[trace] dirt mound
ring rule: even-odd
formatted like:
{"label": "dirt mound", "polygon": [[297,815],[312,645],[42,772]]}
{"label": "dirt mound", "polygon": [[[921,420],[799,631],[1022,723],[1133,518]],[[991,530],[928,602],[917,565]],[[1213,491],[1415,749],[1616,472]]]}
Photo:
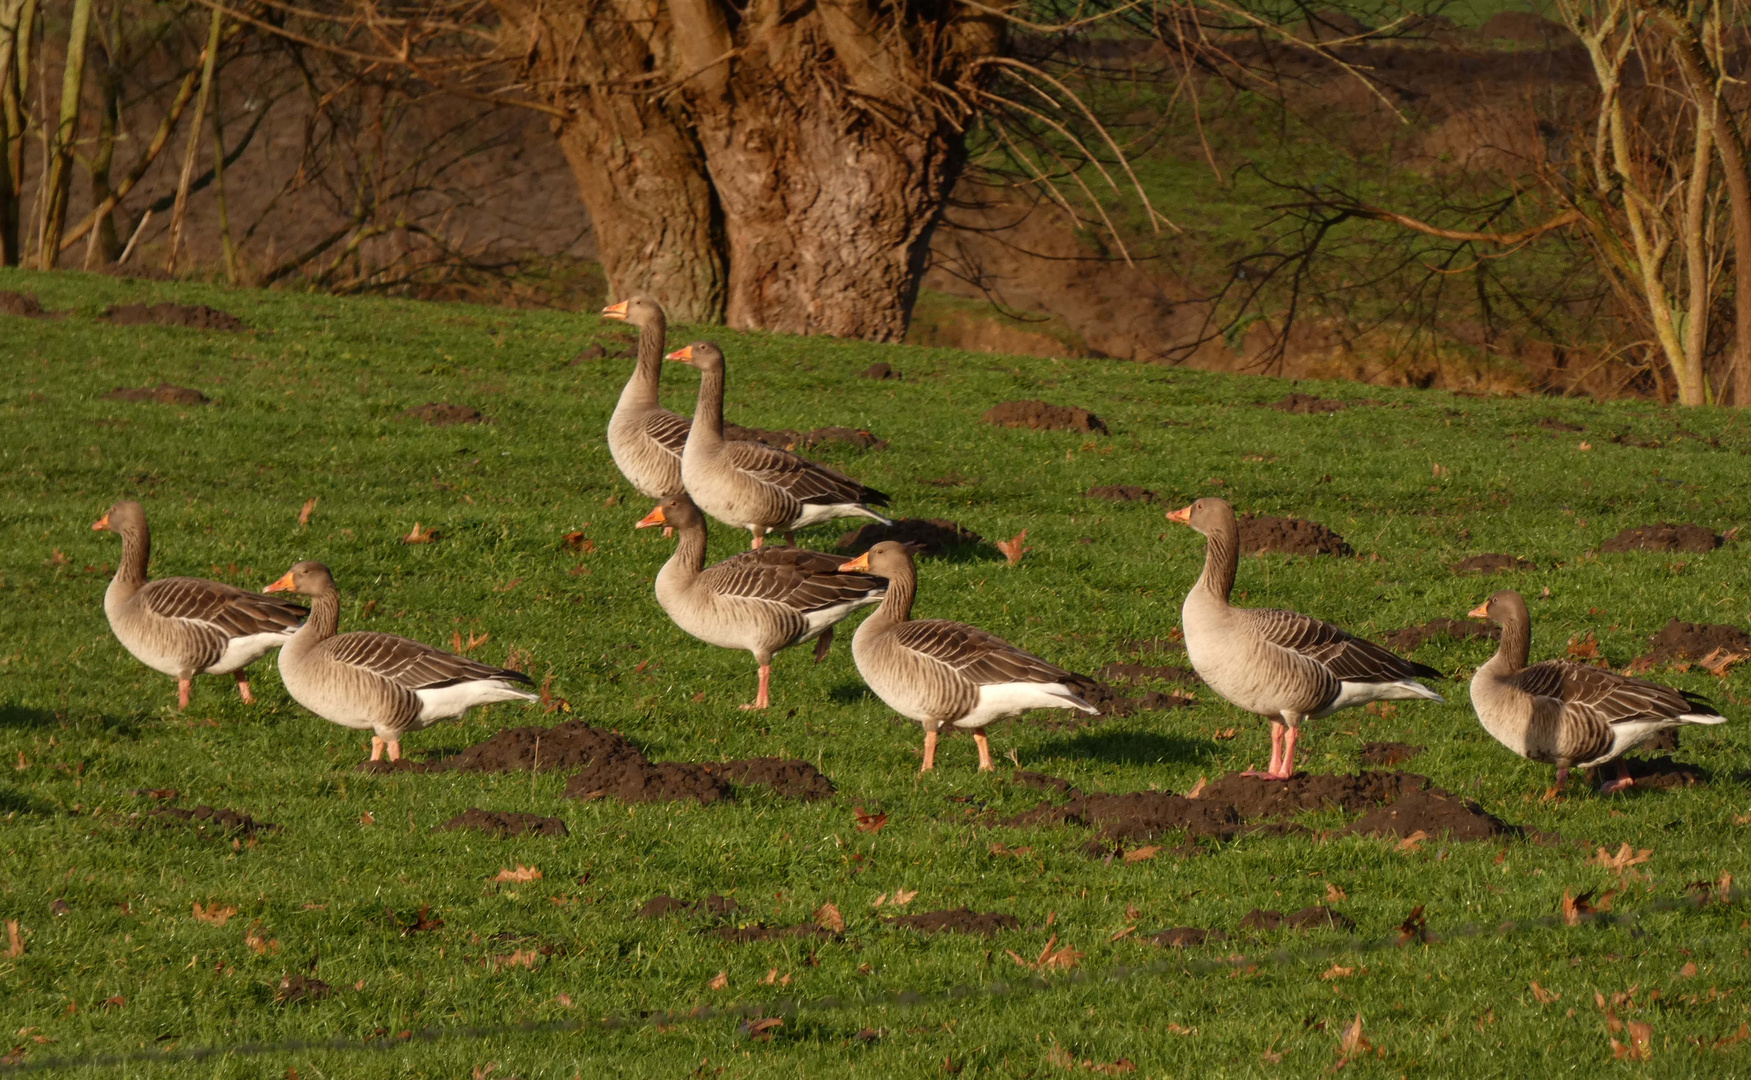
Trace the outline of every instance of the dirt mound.
{"label": "dirt mound", "polygon": [[1424,751],[1424,746],[1395,742],[1368,742],[1362,747],[1359,758],[1361,764],[1366,765],[1389,767],[1400,764],[1413,758]]}
{"label": "dirt mound", "polygon": [[1233,807],[1203,798],[1195,800],[1165,792],[1144,791],[1125,794],[1085,793],[1072,789],[1072,800],[1060,805],[1044,805],[1006,820],[1002,824],[1018,827],[1067,824],[1098,828],[1098,838],[1107,841],[1144,840],[1182,829],[1191,837],[1229,838],[1237,834],[1244,821]]}
{"label": "dirt mound", "polygon": [[902,380],[902,373],[885,362],[876,362],[859,374],[860,378],[875,380]]}
{"label": "dirt mound", "polygon": [[833,934],[820,926],[809,924],[779,927],[750,926],[746,927],[720,927],[710,931],[710,935],[732,943],[742,944],[786,938],[805,937],[830,938]]}
{"label": "dirt mound", "polygon": [[1485,811],[1476,803],[1436,789],[1409,792],[1394,803],[1370,811],[1348,827],[1347,832],[1359,835],[1391,835],[1403,838],[1421,832],[1434,839],[1444,838],[1461,841],[1482,840],[1507,835],[1519,835],[1521,830],[1504,822]]}
{"label": "dirt mound", "polygon": [[150,305],[136,303],[110,306],[98,317],[118,325],[154,325],[184,327],[209,330],[242,331],[248,329],[241,320],[225,312],[203,305],[184,305],[172,303],[162,303]]}
{"label": "dirt mound", "polygon": [[1069,781],[1045,774],[1026,770],[1016,770],[1012,775],[1012,781],[1037,790],[1048,790],[1060,793],[1071,793],[1077,791]]}
{"label": "dirt mound", "polygon": [[1700,553],[1712,551],[1720,545],[1720,538],[1710,530],[1694,524],[1681,524],[1659,523],[1654,525],[1625,529],[1601,545],[1600,550],[1607,553],[1633,551],[1680,552]]}
{"label": "dirt mound", "polygon": [[724,917],[739,911],[741,906],[734,900],[717,894],[711,894],[702,900],[689,903],[665,894],[659,894],[646,903],[635,915],[640,918],[658,918],[676,914]]}
{"label": "dirt mound", "polygon": [[1295,392],[1279,401],[1265,406],[1276,410],[1299,415],[1333,413],[1347,409],[1351,404],[1341,400],[1319,398],[1321,397]]}
{"label": "dirt mound", "polygon": [[1569,433],[1578,433],[1586,430],[1583,426],[1568,423],[1552,417],[1546,417],[1538,420],[1538,426],[1547,430]]}
{"label": "dirt mound", "polygon": [[1512,571],[1527,571],[1536,569],[1536,565],[1530,561],[1516,556],[1498,553],[1487,553],[1466,558],[1450,565],[1450,569],[1456,574],[1491,574]]}
{"label": "dirt mound", "polygon": [[944,519],[902,518],[889,525],[873,522],[840,537],[836,548],[842,553],[853,555],[861,554],[877,543],[887,540],[895,540],[912,546],[916,554],[923,556],[939,555],[953,548],[984,545],[984,538],[955,522]]}
{"label": "dirt mound", "polygon": [[581,349],[570,362],[571,365],[611,358],[616,359],[633,359],[638,355],[634,344],[625,344],[611,352],[603,343],[595,343]]}
{"label": "dirt mound", "polygon": [[884,449],[889,445],[887,441],[879,439],[867,430],[833,426],[823,427],[807,432],[799,432],[789,429],[773,430],[724,424],[724,436],[725,440],[757,442],[789,451],[810,448],[823,443],[838,443],[861,449]]}
{"label": "dirt mound", "polygon": [[1399,800],[1409,794],[1430,787],[1428,778],[1417,774],[1369,770],[1351,775],[1311,774],[1299,773],[1287,781],[1273,781],[1231,773],[1212,781],[1201,792],[1199,801],[1226,805],[1246,820],[1270,817],[1283,817],[1310,811],[1335,808],[1354,813]]}
{"label": "dirt mound", "polygon": [[[1700,767],[1686,763],[1675,762],[1672,758],[1664,756],[1650,759],[1624,758],[1636,787],[1662,790],[1705,785],[1709,782],[1710,774]],[[1605,775],[1615,777],[1615,767],[1611,767]]]}
{"label": "dirt mound", "polygon": [[[1084,689],[1082,696],[1099,710],[1099,716],[1106,718],[1124,718],[1140,712],[1158,711],[1195,705],[1192,697],[1149,690],[1139,697],[1125,697],[1115,687],[1097,682],[1092,689]],[[1085,713],[1064,711],[1052,714],[1054,718],[1045,722],[1049,729],[1072,729],[1090,723]]]}
{"label": "dirt mound", "polygon": [[258,832],[277,831],[280,826],[265,822],[258,822],[248,815],[231,809],[211,807],[203,804],[191,809],[172,807],[163,807],[152,810],[149,817],[162,819],[169,823],[181,823],[193,826],[203,835],[214,834],[253,834]]}
{"label": "dirt mound", "polygon": [[1303,555],[1328,555],[1347,557],[1355,553],[1342,537],[1321,524],[1301,519],[1245,514],[1239,518],[1239,544],[1242,552],[1248,554],[1268,552]]}
{"label": "dirt mound", "polygon": [[1086,492],[1086,497],[1122,502],[1157,503],[1161,501],[1156,492],[1133,485],[1110,485],[1093,487]]}
{"label": "dirt mound", "polygon": [[513,811],[489,811],[476,807],[472,807],[436,828],[446,831],[470,829],[489,833],[501,838],[531,835],[554,837],[566,837],[570,832],[560,818]]}
{"label": "dirt mound", "polygon": [[334,992],[331,986],[325,982],[310,975],[299,974],[283,976],[278,985],[274,998],[276,1004],[284,1005],[323,1000],[333,996]]}
{"label": "dirt mound", "polygon": [[104,400],[115,400],[185,405],[209,404],[210,399],[199,391],[166,383],[162,383],[155,387],[125,388],[119,387],[104,395]]}
{"label": "dirt mound", "polygon": [[435,402],[406,410],[397,416],[401,419],[416,419],[438,427],[460,424],[487,423],[491,421],[478,410],[473,407],[442,402]]}
{"label": "dirt mound", "polygon": [[1405,628],[1383,635],[1382,642],[1389,648],[1402,654],[1413,651],[1432,639],[1441,638],[1465,639],[1476,638],[1500,639],[1500,627],[1486,620],[1463,620],[1440,617],[1423,624]]}
{"label": "dirt mound", "polygon": [[1630,671],[1639,673],[1658,668],[1692,664],[1705,660],[1720,651],[1722,655],[1751,654],[1751,636],[1736,626],[1721,624],[1699,624],[1682,622],[1674,618],[1650,639],[1648,652],[1631,662]]}
{"label": "dirt mound", "polygon": [[1146,639],[1120,641],[1116,647],[1117,651],[1134,654],[1176,653],[1183,654],[1185,650],[1183,641],[1172,637],[1165,638],[1157,637]]}
{"label": "dirt mound", "polygon": [[1502,11],[1492,16],[1482,24],[1478,32],[1481,37],[1542,44],[1551,47],[1565,47],[1575,42],[1574,35],[1562,24],[1528,12]]}
{"label": "dirt mound", "polygon": [[951,932],[992,936],[1002,931],[1020,928],[1020,921],[1013,915],[992,912],[976,913],[964,906],[956,909],[935,911],[896,917],[888,920],[892,925],[910,928],[930,933]]}
{"label": "dirt mound", "polygon": [[48,316],[35,294],[0,290],[0,315],[8,315],[32,318],[43,318]]}
{"label": "dirt mound", "polygon": [[1105,664],[1100,670],[1101,678],[1133,685],[1145,680],[1157,680],[1187,686],[1198,686],[1203,682],[1191,668],[1174,665],[1160,666],[1121,662]]}
{"label": "dirt mound", "polygon": [[982,418],[985,423],[1007,427],[1109,434],[1107,426],[1098,416],[1082,408],[1051,405],[1039,400],[1026,400],[1001,403],[987,411]]}
{"label": "dirt mound", "polygon": [[704,769],[737,785],[764,785],[782,797],[798,799],[807,802],[831,797],[836,789],[832,782],[812,764],[802,760],[764,757],[705,764]]}
{"label": "dirt mound", "polygon": [[1176,948],[1195,947],[1211,942],[1227,941],[1227,934],[1220,930],[1209,930],[1193,927],[1176,927],[1164,931],[1145,939],[1159,946]]}
{"label": "dirt mound", "polygon": [[733,792],[728,783],[713,774],[709,766],[695,763],[675,762],[651,763],[640,754],[636,757],[616,757],[596,761],[570,778],[565,789],[565,796],[585,801],[610,796],[626,803],[661,802],[692,800],[704,805],[733,799]]}
{"label": "dirt mound", "polygon": [[535,725],[501,730],[493,736],[450,757],[424,765],[424,771],[446,771],[490,773],[529,770],[532,766],[539,771],[567,771],[582,768],[594,761],[644,756],[637,748],[617,732],[590,726],[579,719],[548,727]]}
{"label": "dirt mound", "polygon": [[1333,928],[1348,931],[1355,929],[1355,922],[1340,912],[1321,905],[1314,905],[1286,915],[1277,910],[1254,909],[1242,918],[1238,926],[1243,930],[1271,931],[1284,928],[1302,930]]}

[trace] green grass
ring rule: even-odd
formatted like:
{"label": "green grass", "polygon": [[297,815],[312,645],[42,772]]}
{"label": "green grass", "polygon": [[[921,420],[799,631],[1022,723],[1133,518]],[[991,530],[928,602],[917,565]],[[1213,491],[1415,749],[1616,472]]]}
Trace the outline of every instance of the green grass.
{"label": "green grass", "polygon": [[[649,586],[671,543],[630,525],[648,509],[611,467],[602,433],[627,362],[567,363],[583,345],[624,333],[589,317],[4,272],[0,288],[34,289],[62,321],[0,320],[0,917],[22,924],[27,953],[0,961],[1,1035],[28,1060],[623,1014],[796,996],[841,998],[842,1009],[805,1011],[759,1043],[722,1018],[616,1031],[444,1038],[368,1053],[311,1050],[81,1072],[85,1075],[463,1076],[496,1062],[495,1076],[922,1076],[1054,1076],[1055,1060],[1134,1061],[1139,1076],[1314,1075],[1337,1063],[1338,1032],[1358,1013],[1380,1054],[1351,1063],[1346,1076],[1518,1076],[1557,1068],[1723,1076],[1751,1062],[1751,1044],[1696,1048],[1740,1027],[1751,982],[1738,909],[1654,913],[1636,925],[1555,927],[1340,958],[1356,975],[1321,979],[1343,934],[1269,934],[1183,954],[1185,960],[1292,949],[1289,960],[1233,975],[1186,966],[1109,985],[1108,969],[1165,959],[1142,936],[1181,924],[1229,929],[1253,906],[1295,910],[1340,887],[1365,939],[1387,935],[1419,904],[1436,930],[1553,915],[1563,894],[1615,883],[1575,845],[1429,843],[1410,853],[1363,837],[1242,838],[1205,857],[1107,864],[1084,857],[1077,829],[995,829],[978,820],[1031,807],[1041,795],[974,770],[970,739],[947,739],[936,775],[917,778],[919,736],[862,689],[843,640],[819,667],[799,649],[777,661],[774,710],[750,716],[751,659],[687,639],[656,608]],[[1141,483],[1172,503],[1219,491],[1244,510],[1312,517],[1348,536],[1361,558],[1246,559],[1238,583],[1247,604],[1291,606],[1370,633],[1463,613],[1501,582],[1452,575],[1452,559],[1497,550],[1538,562],[1512,582],[1533,597],[1537,657],[1588,631],[1619,665],[1668,619],[1744,623],[1751,608],[1751,565],[1741,544],[1703,555],[1588,555],[1619,528],[1670,519],[1726,528],[1751,519],[1746,425],[1732,413],[1537,399],[1489,400],[1333,384],[1300,389],[1384,402],[1324,417],[1256,408],[1285,394],[1286,383],[1104,361],[1059,362],[716,331],[730,358],[729,418],[762,427],[867,426],[892,443],[885,452],[820,455],[892,494],[904,514],[957,519],[991,539],[1027,531],[1032,553],[1016,568],[990,557],[924,563],[919,612],[968,620],[1081,671],[1123,658],[1122,641],[1168,635],[1203,556],[1197,536],[1164,524],[1160,507],[1086,501],[1091,484]],[[88,525],[121,496],[141,498],[155,528],[154,574],[203,574],[258,588],[304,557],[325,560],[343,589],[343,624],[433,640],[491,633],[475,655],[497,662],[515,645],[583,720],[623,730],[657,760],[789,754],[821,762],[840,795],[814,806],[761,797],[709,807],[566,801],[561,776],[362,776],[363,739],[291,704],[270,662],[255,671],[260,705],[243,708],[224,679],[199,679],[189,712],[176,714],[173,683],[131,660],[107,632],[100,601],[119,543]],[[1696,672],[1669,679],[1720,700],[1736,722],[1686,736],[1683,756],[1714,772],[1704,788],[1537,803],[1550,773],[1497,747],[1471,717],[1462,681],[1440,684],[1449,702],[1343,714],[1310,729],[1307,768],[1351,770],[1361,741],[1397,738],[1428,747],[1410,766],[1508,819],[1593,845],[1653,848],[1617,910],[1683,895],[1686,882],[1745,872],[1746,665],[1723,681]],[[1266,728],[1204,693],[1196,706],[1063,732],[1025,721],[994,732],[997,751],[1091,789],[1177,789],[1265,758]],[[657,892],[735,895],[749,919],[796,923],[831,901],[849,922],[843,941],[724,945],[687,922],[632,917]],[[1094,979],[1025,995],[881,1005],[882,994],[1012,980],[1055,932]],[[1024,927],[991,940],[924,936],[883,925],[872,900],[917,889],[910,911],[960,906],[1017,914]],[[164,787],[283,827],[246,847],[142,821]],[[208,301],[245,319],[247,334],[116,327],[92,318],[110,301]],[[1029,396],[1092,408],[1112,425],[1109,437],[994,429],[977,421],[992,403]],[[501,841],[431,828],[472,805],[562,816],[570,839]],[[410,753],[458,749],[540,712],[500,706],[408,738]],[[1595,998],[1635,986],[1618,1015],[1652,1025],[1652,1062],[1617,1066]],[[215,403],[185,408],[101,400],[107,390],[162,380],[203,389]],[[493,424],[433,429],[396,414],[437,399],[479,406]],[[531,969],[490,967],[503,932],[564,946]],[[274,988],[315,958],[334,999],[281,1007]],[[1445,643],[1415,654],[1462,679],[1488,652],[1484,642]],[[1650,451],[1612,443],[1613,432],[1668,435],[1677,427],[1708,437]],[[403,937],[386,908],[407,919],[425,905],[445,926]],[[518,863],[542,869],[540,882],[499,887],[489,879]],[[670,404],[690,410],[694,375],[667,371]],[[223,928],[190,917],[195,902],[239,908]],[[903,370],[900,383],[853,377],[876,358]],[[427,547],[398,542],[416,520],[445,536]],[[890,815],[878,835],[855,830],[857,806]],[[597,548],[579,560],[559,540],[581,528]],[[1545,416],[1587,426],[1578,436],[1538,427]],[[989,854],[992,842],[1033,849],[1023,859]],[[784,991],[759,985],[771,968],[794,978]],[[718,529],[716,557],[745,542]]]}

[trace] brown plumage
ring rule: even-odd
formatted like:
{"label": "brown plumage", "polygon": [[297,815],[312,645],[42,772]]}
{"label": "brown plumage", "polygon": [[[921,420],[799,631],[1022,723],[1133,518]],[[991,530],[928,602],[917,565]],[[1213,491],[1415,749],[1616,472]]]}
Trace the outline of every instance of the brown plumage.
{"label": "brown plumage", "polygon": [[249,663],[289,640],[309,610],[291,602],[204,579],[183,577],[147,580],[151,538],[144,510],[137,501],[120,500],[91,528],[118,533],[124,548],[114,577],[105,594],[104,606],[111,628],[120,643],[143,664],[178,679],[179,710],[188,706],[193,675],[202,673],[233,674],[244,703],[254,703],[245,668]]}
{"label": "brown plumage", "polygon": [[1515,591],[1504,589],[1469,614],[1489,618],[1503,627],[1498,651],[1476,672],[1471,683],[1472,704],[1481,723],[1493,737],[1520,756],[1558,767],[1552,794],[1562,788],[1572,767],[1588,768],[1619,760],[1619,777],[1600,788],[1607,795],[1633,784],[1621,756],[1662,730],[1689,724],[1720,724],[1726,720],[1705,698],[1591,665],[1551,660],[1528,666],[1530,647],[1530,618],[1523,598]]}
{"label": "brown plumage", "polygon": [[842,572],[862,571],[887,579],[888,591],[879,609],[862,623],[853,638],[853,655],[863,679],[887,705],[924,726],[925,738],[922,771],[932,770],[939,731],[944,723],[973,730],[983,771],[994,768],[984,726],[1035,708],[1072,708],[1091,714],[1099,711],[1081,695],[1094,687],[1093,679],[1067,671],[972,625],[938,619],[914,620],[910,617],[917,586],[916,568],[909,550],[902,544],[886,540],[840,568]]}
{"label": "brown plumage", "polygon": [[660,371],[666,342],[666,317],[659,303],[640,295],[602,309],[604,317],[624,320],[640,329],[637,362],[611,416],[607,431],[608,448],[618,468],[640,493],[659,500],[682,491],[681,454],[687,439],[690,420],[659,406]]}
{"label": "brown plumage", "polygon": [[708,643],[752,652],[760,668],[756,701],[741,708],[762,709],[769,707],[772,656],[780,650],[813,639],[817,641],[815,656],[817,663],[829,650],[835,625],[858,608],[878,602],[885,593],[885,582],[871,575],[837,573],[845,558],[789,547],[768,547],[741,553],[706,569],[707,528],[704,516],[685,493],[663,500],[637,527],[666,526],[679,534],[676,550],[656,578],[655,589],[659,604],[684,631]]}

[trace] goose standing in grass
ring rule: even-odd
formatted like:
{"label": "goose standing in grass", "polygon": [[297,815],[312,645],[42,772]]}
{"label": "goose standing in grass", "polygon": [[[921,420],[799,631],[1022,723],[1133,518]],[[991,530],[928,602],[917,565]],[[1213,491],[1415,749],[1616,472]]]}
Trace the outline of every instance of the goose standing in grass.
{"label": "goose standing in grass", "polygon": [[182,577],[147,580],[151,537],[142,505],[125,499],[114,504],[91,529],[118,533],[122,542],[121,561],[104,597],[104,608],[113,633],[126,650],[147,666],[178,679],[178,710],[188,707],[194,674],[233,674],[243,703],[254,703],[245,668],[250,662],[290,640],[309,610],[291,602],[204,579]]}
{"label": "goose standing in grass", "polygon": [[607,441],[611,456],[624,476],[641,494],[658,500],[682,492],[681,455],[688,436],[690,420],[659,406],[659,381],[666,340],[666,317],[659,303],[639,295],[602,309],[603,317],[625,321],[640,329],[636,366],[620,397],[607,427]]}
{"label": "goose standing in grass", "polygon": [[1559,794],[1572,767],[1590,768],[1617,760],[1619,777],[1601,786],[1600,794],[1612,794],[1634,784],[1622,755],[1661,731],[1689,724],[1715,725],[1726,721],[1713,705],[1698,696],[1595,666],[1552,659],[1528,666],[1531,621],[1521,594],[1504,589],[1468,614],[1497,622],[1503,630],[1497,651],[1474,675],[1470,688],[1472,704],[1483,727],[1506,747],[1524,758],[1557,766],[1555,781],[1546,798]]}
{"label": "goose standing in grass", "polygon": [[759,710],[769,708],[772,657],[775,652],[812,639],[816,640],[815,658],[818,663],[830,649],[835,625],[858,608],[879,602],[885,593],[885,582],[871,575],[837,572],[846,559],[791,547],[747,551],[706,569],[707,528],[704,516],[686,493],[665,499],[635,527],[663,526],[680,534],[676,550],[655,579],[657,601],[683,631],[712,645],[751,652],[759,665],[757,698],[740,708]]}
{"label": "goose standing in grass", "polygon": [[725,374],[723,353],[714,343],[696,342],[668,355],[701,371],[701,382],[695,414],[682,455],[681,470],[684,487],[701,509],[723,523],[752,532],[752,548],[761,547],[768,532],[783,532],[788,542],[797,528],[841,517],[868,517],[889,525],[893,522],[870,508],[888,504],[889,497],[844,475],[784,450],[756,442],[724,440],[723,429]]}
{"label": "goose standing in grass", "polygon": [[884,541],[839,567],[842,573],[863,572],[887,580],[887,593],[879,608],[855,631],[852,649],[858,670],[873,692],[895,711],[922,724],[924,732],[922,772],[933,770],[939,730],[945,724],[972,730],[982,771],[994,769],[985,725],[1038,708],[1076,709],[1091,715],[1099,711],[1081,695],[1095,686],[1091,679],[1060,668],[977,627],[941,619],[913,620],[910,615],[917,588],[916,570],[910,550],[900,542]]}
{"label": "goose standing in grass", "polygon": [[532,680],[520,671],[491,666],[402,637],[372,632],[337,634],[339,598],[329,569],[319,562],[299,562],[266,589],[270,592],[296,592],[311,598],[311,616],[281,652],[278,665],[287,691],[298,703],[324,719],[349,728],[373,730],[371,760],[400,760],[402,733],[421,730],[441,720],[460,716],[475,706],[510,700],[536,701],[537,695],[524,689]]}
{"label": "goose standing in grass", "polygon": [[1284,781],[1293,776],[1296,748],[1302,722],[1372,701],[1412,699],[1445,700],[1416,679],[1443,677],[1434,669],[1405,659],[1326,622],[1289,611],[1233,608],[1229,602],[1238,567],[1238,524],[1231,505],[1220,498],[1206,498],[1167,514],[1167,520],[1188,525],[1208,538],[1204,571],[1186,597],[1182,610],[1184,640],[1193,669],[1219,694],[1239,708],[1271,718],[1273,755],[1267,771],[1248,770],[1245,775]]}

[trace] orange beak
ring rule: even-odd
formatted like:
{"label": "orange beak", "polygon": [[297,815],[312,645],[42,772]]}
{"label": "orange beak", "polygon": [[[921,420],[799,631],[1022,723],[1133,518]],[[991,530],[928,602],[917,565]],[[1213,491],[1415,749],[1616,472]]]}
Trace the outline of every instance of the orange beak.
{"label": "orange beak", "polygon": [[837,568],[837,572],[870,571],[869,553],[866,552],[842,564]]}
{"label": "orange beak", "polygon": [[1165,516],[1168,521],[1184,524],[1189,524],[1189,519],[1192,509],[1192,505],[1188,505],[1177,510],[1168,512]]}
{"label": "orange beak", "polygon": [[91,527],[93,531],[105,531],[110,529],[109,514],[107,513],[97,521],[93,523]]}
{"label": "orange beak", "polygon": [[1468,612],[1469,616],[1475,618],[1487,618],[1489,613],[1489,603],[1487,600],[1474,609]]}
{"label": "orange beak", "polygon": [[689,345],[666,355],[665,359],[687,362],[691,362],[692,358],[692,347]]}
{"label": "orange beak", "polygon": [[295,591],[292,571],[288,570],[283,576],[267,586],[263,591],[267,593],[287,592]]}
{"label": "orange beak", "polygon": [[624,300],[604,308],[601,313],[605,317],[612,319],[625,319],[627,316],[628,302]]}
{"label": "orange beak", "polygon": [[668,524],[662,506],[659,505],[634,525],[638,529]]}

